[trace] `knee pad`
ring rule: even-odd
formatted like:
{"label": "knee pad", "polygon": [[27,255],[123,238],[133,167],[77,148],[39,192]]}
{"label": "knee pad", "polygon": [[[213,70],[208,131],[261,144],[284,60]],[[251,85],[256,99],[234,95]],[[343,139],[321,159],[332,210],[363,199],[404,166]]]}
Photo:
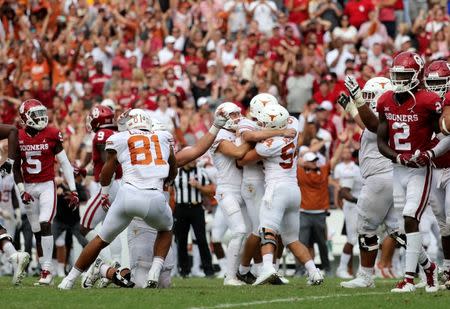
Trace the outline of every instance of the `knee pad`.
{"label": "knee pad", "polygon": [[406,239],[407,239],[405,234],[400,233],[397,231],[393,232],[388,235],[395,240],[397,244],[398,245],[404,248],[406,248]]}
{"label": "knee pad", "polygon": [[261,247],[265,245],[270,244],[277,248],[277,239],[276,234],[273,233],[268,231],[264,228],[262,228],[260,229]]}
{"label": "knee pad", "polygon": [[358,236],[359,246],[360,250],[369,252],[371,251],[375,251],[379,249],[379,245],[378,236],[376,235],[372,235],[372,236],[365,234],[363,234]]}
{"label": "knee pad", "polygon": [[10,234],[4,233],[6,234],[1,234],[0,237],[0,241],[5,240],[9,240],[11,243],[13,240],[13,239]]}

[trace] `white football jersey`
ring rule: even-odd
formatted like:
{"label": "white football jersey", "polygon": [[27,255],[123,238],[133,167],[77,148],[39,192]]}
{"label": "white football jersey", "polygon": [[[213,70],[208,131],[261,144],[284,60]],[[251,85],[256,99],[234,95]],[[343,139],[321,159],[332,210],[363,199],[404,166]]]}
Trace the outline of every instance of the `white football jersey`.
{"label": "white football jersey", "polygon": [[361,146],[359,152],[359,160],[362,177],[365,178],[372,175],[390,172],[393,170],[392,162],[381,154],[378,149],[377,140],[377,135],[369,130],[365,129],[362,134],[361,139]]}
{"label": "white football jersey", "polygon": [[297,183],[297,156],[298,120],[293,117],[289,117],[288,124],[289,122],[288,128],[295,128],[297,131],[297,135],[293,138],[287,138],[279,136],[267,139],[264,141],[256,144],[255,151],[263,158],[265,178],[266,184],[277,182],[293,182]]}
{"label": "white football jersey", "polygon": [[[363,183],[363,181],[360,168],[357,164],[352,161],[348,163],[342,162],[336,165],[334,172],[334,178],[339,180],[340,187],[345,187],[350,189],[353,196],[357,198],[359,197]],[[347,202],[349,201],[344,201]]]}
{"label": "white football jersey", "polygon": [[[243,179],[251,181],[253,180],[260,181],[264,179],[264,174],[263,169],[261,163],[257,162],[259,163],[250,164],[243,167]],[[239,123],[237,133],[240,138],[244,132],[249,131],[256,131],[260,130],[260,128],[255,121],[253,121],[247,118],[243,118]]]}
{"label": "white football jersey", "polygon": [[228,131],[224,129],[221,129],[216,137],[214,142],[209,150],[213,160],[214,166],[218,169],[217,178],[217,186],[224,185],[240,188],[242,180],[242,169],[238,168],[237,163],[235,159],[224,155],[216,151],[221,142],[226,140],[235,143],[236,141],[236,137],[235,133]]}
{"label": "white football jersey", "polygon": [[123,174],[122,178],[125,183],[128,183],[140,189],[147,189],[151,188],[162,189],[164,179],[167,178],[169,171],[168,159],[170,155],[170,151],[173,146],[173,137],[169,132],[163,131],[153,131],[131,130],[129,131],[119,132],[111,136],[107,139],[105,149],[107,150],[111,149],[117,151],[117,160],[122,166]]}

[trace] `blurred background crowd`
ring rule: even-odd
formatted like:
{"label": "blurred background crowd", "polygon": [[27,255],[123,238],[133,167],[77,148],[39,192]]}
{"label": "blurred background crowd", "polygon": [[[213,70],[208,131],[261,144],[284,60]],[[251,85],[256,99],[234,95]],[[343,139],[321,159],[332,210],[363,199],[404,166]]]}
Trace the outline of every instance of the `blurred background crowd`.
{"label": "blurred background crowd", "polygon": [[361,87],[373,76],[386,76],[393,57],[400,51],[415,50],[427,60],[450,59],[450,4],[443,0],[194,0],[0,0],[0,115],[2,123],[19,124],[18,108],[21,102],[29,98],[37,98],[48,108],[49,123],[63,131],[66,150],[71,161],[83,162],[92,137],[86,132],[85,117],[92,106],[109,98],[117,115],[129,108],[148,108],[174,135],[180,147],[194,144],[211,126],[213,109],[222,102],[231,101],[240,106],[245,114],[252,96],[266,91],[277,97],[293,116],[299,117],[303,134],[303,152],[310,150],[317,152],[322,166],[332,157],[340,134],[345,131],[352,140],[345,146],[352,151],[359,149],[359,129],[335,101],[344,89],[343,80],[345,75],[354,75]]}

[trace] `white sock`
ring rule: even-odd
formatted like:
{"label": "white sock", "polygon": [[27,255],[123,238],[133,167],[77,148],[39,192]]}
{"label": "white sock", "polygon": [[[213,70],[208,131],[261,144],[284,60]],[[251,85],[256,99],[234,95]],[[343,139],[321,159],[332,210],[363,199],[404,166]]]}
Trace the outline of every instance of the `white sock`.
{"label": "white sock", "polygon": [[427,269],[431,266],[431,262],[428,256],[423,247],[421,247],[421,248],[418,260],[419,264],[421,265],[423,269]]}
{"label": "white sock", "polygon": [[227,261],[226,274],[228,278],[234,278],[236,277],[236,273],[238,270],[240,262],[240,258],[241,248],[244,238],[244,236],[239,234],[238,236],[233,237],[230,241],[228,245],[227,252],[226,251]]}
{"label": "white sock", "polygon": [[100,273],[102,277],[106,278],[107,274],[107,272],[110,268],[110,266],[108,264],[104,263],[100,266]]}
{"label": "white sock", "polygon": [[65,274],[64,267],[65,266],[64,263],[57,263],[57,266],[58,274]]}
{"label": "white sock", "polygon": [[43,270],[50,270],[52,263],[53,247],[54,245],[53,236],[42,236],[41,238],[41,242],[43,254],[42,259],[43,262],[41,266]]}
{"label": "white sock", "polygon": [[450,271],[450,259],[444,259],[443,261],[443,265],[442,265],[445,271]]}
{"label": "white sock", "polygon": [[407,244],[405,256],[405,272],[414,273],[416,273],[416,269],[420,253],[421,253],[422,243],[422,236],[420,232],[415,232],[413,233],[408,233],[406,234],[407,240]]}
{"label": "white sock", "polygon": [[274,267],[278,272],[280,265],[280,259],[277,258],[274,265]]}
{"label": "white sock", "polygon": [[225,270],[226,268],[226,258],[224,257],[225,258],[218,259],[218,263],[221,269],[221,270]]}
{"label": "white sock", "polygon": [[250,270],[250,266],[247,266],[239,265],[239,273],[245,275],[243,274],[247,274]]}
{"label": "white sock", "polygon": [[72,267],[72,268],[67,276],[66,275],[67,280],[74,281],[83,273],[74,267]]}
{"label": "white sock", "polygon": [[265,267],[274,265],[273,264],[273,255],[272,253],[268,253],[262,256],[263,260],[263,266]]}
{"label": "white sock", "polygon": [[351,258],[351,255],[343,252],[341,255],[340,263],[339,265],[339,269],[344,269],[346,270],[348,266],[348,264]]}
{"label": "white sock", "polygon": [[317,268],[313,261],[314,260],[310,260],[305,263],[305,267],[307,271],[310,275],[316,272],[317,270]]}
{"label": "white sock", "polygon": [[12,243],[8,241],[8,242],[5,243],[2,249],[5,254],[5,256],[9,259],[13,254],[17,252],[15,248]]}
{"label": "white sock", "polygon": [[159,281],[159,277],[162,269],[163,268],[164,260],[162,257],[154,257],[152,263],[151,269],[149,271],[148,279],[151,280],[158,282]]}
{"label": "white sock", "polygon": [[366,267],[360,266],[360,272],[365,274],[369,276],[372,276],[374,272],[374,268],[372,267]]}

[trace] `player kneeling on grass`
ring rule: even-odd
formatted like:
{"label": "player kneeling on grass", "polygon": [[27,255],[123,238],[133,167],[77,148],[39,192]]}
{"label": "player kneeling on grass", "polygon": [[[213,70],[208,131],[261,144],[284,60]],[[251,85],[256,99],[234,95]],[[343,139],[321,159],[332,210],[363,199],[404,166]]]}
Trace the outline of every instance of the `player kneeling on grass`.
{"label": "player kneeling on grass", "polygon": [[[263,265],[259,275],[253,285],[259,285],[267,283],[275,283],[279,277],[273,265],[273,258],[277,248],[277,235],[281,236],[284,245],[288,247],[297,259],[304,264],[309,274],[308,284],[317,285],[323,283],[323,276],[316,267],[307,248],[298,240],[299,230],[299,223],[298,216],[301,197],[300,189],[297,182],[297,166],[296,162],[297,152],[297,143],[298,135],[293,138],[277,136],[257,143],[254,149],[248,152],[239,164],[243,165],[262,160],[264,164],[264,169],[266,188],[260,211],[260,224],[261,252],[263,260]],[[262,113],[258,118],[259,124],[265,129],[286,129],[289,121],[293,127],[298,127],[297,120],[289,115],[286,109],[279,105],[269,105],[264,108]]]}
{"label": "player kneeling on grass", "polygon": [[[172,213],[163,192],[164,182],[169,183],[175,179],[177,171],[175,158],[172,145],[173,139],[170,133],[162,131],[151,131],[151,119],[145,111],[138,109],[133,109],[122,114],[118,121],[120,132],[108,138],[105,148],[108,152],[107,159],[101,173],[102,195],[102,206],[109,209],[100,232],[84,249],[71,271],[58,287],[62,289],[71,289],[76,279],[94,262],[101,250],[114,240],[130,223],[134,217],[141,218],[150,226],[158,231],[154,246],[154,257],[148,276],[146,287],[151,288],[157,288],[161,271],[172,241],[172,228],[173,222]],[[110,208],[108,198],[108,187],[118,164],[122,164],[123,172],[123,184],[119,190],[116,198]],[[98,267],[93,267],[91,272],[98,271],[104,277],[108,275],[109,266],[101,267],[101,260],[98,260]],[[92,278],[92,274],[88,274],[83,281]],[[128,281],[127,277],[121,276],[121,278]]]}

